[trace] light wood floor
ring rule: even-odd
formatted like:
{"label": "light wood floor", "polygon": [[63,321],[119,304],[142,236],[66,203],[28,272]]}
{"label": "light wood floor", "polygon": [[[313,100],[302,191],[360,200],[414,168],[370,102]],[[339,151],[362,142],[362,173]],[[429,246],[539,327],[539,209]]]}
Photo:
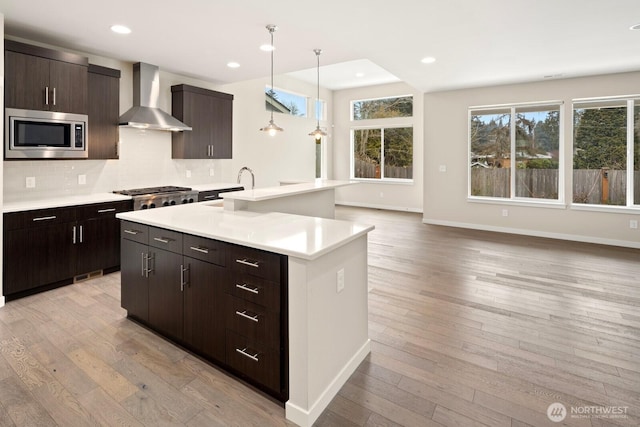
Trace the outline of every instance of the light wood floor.
{"label": "light wood floor", "polygon": [[[373,350],[319,419],[316,426],[556,426],[640,426],[640,250],[618,248],[424,225],[419,214],[339,207],[337,217],[376,225],[369,238],[369,327]],[[119,303],[119,273],[11,302],[0,310],[0,426],[167,425],[208,426],[288,426],[282,407],[128,320]],[[548,406],[556,401],[575,408],[627,407],[627,418],[566,418],[563,423],[552,423],[546,416]]]}

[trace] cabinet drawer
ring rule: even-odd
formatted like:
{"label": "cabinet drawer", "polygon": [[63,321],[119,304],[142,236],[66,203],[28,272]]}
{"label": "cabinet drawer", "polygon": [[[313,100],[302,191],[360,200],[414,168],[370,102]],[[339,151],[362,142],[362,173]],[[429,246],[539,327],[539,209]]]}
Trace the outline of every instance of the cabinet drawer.
{"label": "cabinet drawer", "polygon": [[182,254],[183,244],[183,235],[182,233],[154,227],[149,227],[149,245],[153,247],[164,249],[176,253]]}
{"label": "cabinet drawer", "polygon": [[144,244],[148,244],[149,234],[149,227],[145,225],[140,224],[133,222],[125,221],[121,221],[121,237],[125,239],[137,242]]}
{"label": "cabinet drawer", "polygon": [[270,311],[278,313],[280,310],[280,284],[257,277],[246,274],[236,273],[233,280],[229,281],[227,287],[227,293],[250,302],[264,306]]}
{"label": "cabinet drawer", "polygon": [[228,365],[253,380],[275,391],[280,392],[281,384],[280,352],[274,349],[262,346],[227,329],[226,336],[226,360]]}
{"label": "cabinet drawer", "polygon": [[234,246],[232,257],[232,268],[236,271],[274,281],[279,283],[280,279],[280,265],[282,256],[277,254],[247,247],[238,246]]}
{"label": "cabinet drawer", "polygon": [[258,342],[272,348],[279,348],[280,344],[280,324],[279,313],[270,312],[266,308],[232,296],[227,296],[227,303],[225,307],[227,328],[248,339],[254,342]]}
{"label": "cabinet drawer", "polygon": [[103,203],[91,204],[78,207],[77,212],[77,219],[80,220],[108,217],[115,217],[115,214],[121,212],[125,212],[133,210],[132,200],[125,200],[127,201],[122,201]]}
{"label": "cabinet drawer", "polygon": [[23,228],[29,228],[48,225],[56,223],[73,222],[76,218],[76,210],[74,206],[69,208],[57,208],[25,211],[22,213],[23,217]]}
{"label": "cabinet drawer", "polygon": [[226,259],[227,249],[229,245],[223,242],[196,236],[184,234],[183,253],[186,256],[201,260],[207,262],[222,266],[226,266]]}

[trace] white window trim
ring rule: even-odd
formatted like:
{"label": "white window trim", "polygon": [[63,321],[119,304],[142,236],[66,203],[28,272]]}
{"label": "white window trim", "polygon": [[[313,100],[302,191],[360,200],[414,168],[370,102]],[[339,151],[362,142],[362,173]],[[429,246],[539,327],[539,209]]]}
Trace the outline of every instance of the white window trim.
{"label": "white window trim", "polygon": [[[389,120],[394,118],[369,119],[361,120],[354,120],[354,103],[358,102],[371,101],[396,98],[411,97],[413,106],[414,94],[408,93],[410,94],[406,94],[387,96],[383,96],[379,97],[358,99],[350,101],[350,121],[359,123],[364,121],[377,120]],[[405,119],[409,117],[413,117],[413,107],[412,110],[412,116],[401,117]]]}
{"label": "white window trim", "polygon": [[[480,202],[494,204],[524,205],[528,206],[562,208],[566,208],[565,196],[564,147],[564,125],[565,121],[564,106],[564,101],[560,100],[552,100],[550,101],[541,101],[522,103],[517,103],[486,105],[474,106],[468,107],[467,130],[467,201],[476,203]],[[516,188],[516,181],[515,164],[511,166],[512,172],[510,175],[510,198],[502,198],[471,195],[471,122],[472,112],[478,110],[489,111],[510,109],[510,153],[511,159],[515,159],[516,153],[515,135],[516,131],[516,109],[520,108],[535,107],[545,107],[548,106],[557,106],[559,109],[559,132],[558,183],[558,199],[524,198],[516,197],[514,193]]]}
{"label": "white window trim", "polygon": [[[301,97],[305,99],[306,108],[305,115],[296,115],[284,113],[276,110],[272,111],[276,114],[281,114],[285,116],[301,118],[310,118],[310,108],[311,100],[310,102],[311,97],[309,95],[289,90],[285,89],[275,86],[273,88],[269,85],[265,85],[265,94],[272,90],[274,91],[278,91]],[[314,113],[313,117],[315,121],[315,97],[314,100]]]}

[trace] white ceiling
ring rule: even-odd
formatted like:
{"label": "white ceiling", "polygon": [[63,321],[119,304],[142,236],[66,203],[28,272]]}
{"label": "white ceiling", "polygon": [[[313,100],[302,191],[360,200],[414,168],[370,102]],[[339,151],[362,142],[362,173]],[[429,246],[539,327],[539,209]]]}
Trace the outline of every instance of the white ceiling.
{"label": "white ceiling", "polygon": [[[276,24],[279,28],[275,35],[275,74],[290,73],[311,82],[316,83],[314,48],[321,48],[321,85],[332,90],[402,80],[423,92],[498,84],[542,80],[546,75],[563,78],[606,73],[640,70],[640,31],[630,31],[629,27],[640,22],[640,0],[325,0],[321,1],[293,0],[115,0],[99,1],[77,0],[0,0],[0,11],[5,15],[5,34],[131,62],[141,61],[157,65],[164,70],[222,84],[269,76],[269,56],[257,48],[270,40],[266,24]],[[126,36],[113,34],[108,28],[115,23],[127,25],[134,31]],[[427,66],[419,61],[427,55],[438,59]],[[225,65],[230,61],[240,62],[240,68],[230,69]]]}

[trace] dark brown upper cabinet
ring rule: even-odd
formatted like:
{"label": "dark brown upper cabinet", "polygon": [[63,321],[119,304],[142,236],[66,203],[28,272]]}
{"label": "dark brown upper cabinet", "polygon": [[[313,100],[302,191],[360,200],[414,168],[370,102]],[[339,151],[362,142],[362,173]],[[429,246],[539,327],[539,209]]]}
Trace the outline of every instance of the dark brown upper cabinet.
{"label": "dark brown upper cabinet", "polygon": [[88,159],[118,159],[119,123],[120,70],[103,67],[91,64],[88,70],[88,98],[89,102],[88,111],[89,118],[88,133]]}
{"label": "dark brown upper cabinet", "polygon": [[33,110],[39,110],[58,111],[67,113],[88,114],[88,58],[78,55],[30,45],[5,39],[5,107]]}
{"label": "dark brown upper cabinet", "polygon": [[172,133],[172,159],[232,159],[232,135],[233,95],[187,85],[176,85],[171,87],[172,95],[172,115],[179,120],[192,127],[193,131],[176,132]]}

